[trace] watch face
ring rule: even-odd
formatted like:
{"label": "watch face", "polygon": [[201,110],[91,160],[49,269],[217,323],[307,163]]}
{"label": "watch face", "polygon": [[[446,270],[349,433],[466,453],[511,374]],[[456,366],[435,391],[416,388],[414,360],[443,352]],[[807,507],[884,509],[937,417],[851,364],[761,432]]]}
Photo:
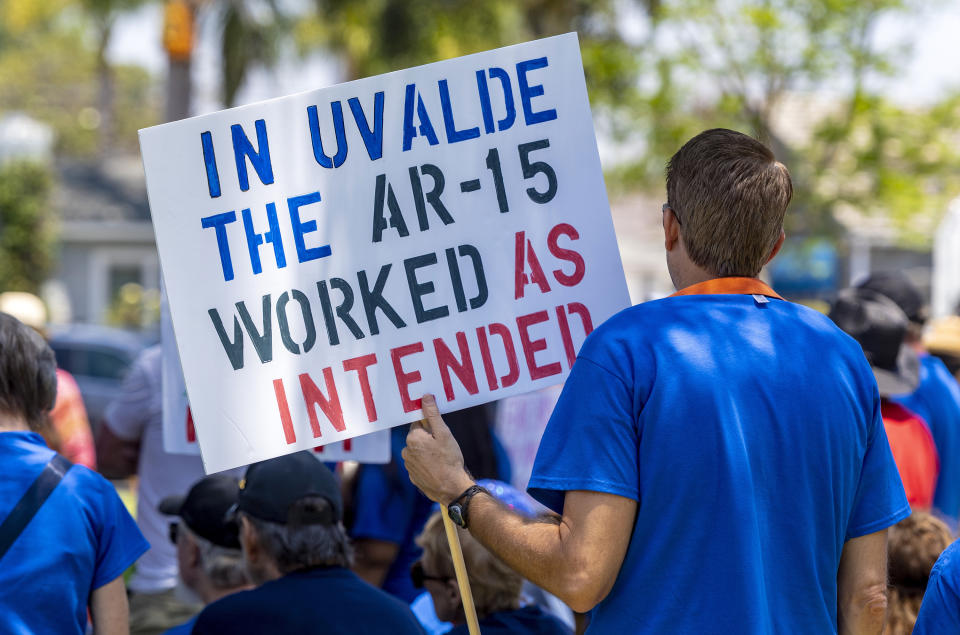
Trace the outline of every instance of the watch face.
{"label": "watch face", "polygon": [[458,504],[454,504],[448,507],[449,514],[452,521],[459,526],[463,527],[464,523],[463,522],[461,506]]}

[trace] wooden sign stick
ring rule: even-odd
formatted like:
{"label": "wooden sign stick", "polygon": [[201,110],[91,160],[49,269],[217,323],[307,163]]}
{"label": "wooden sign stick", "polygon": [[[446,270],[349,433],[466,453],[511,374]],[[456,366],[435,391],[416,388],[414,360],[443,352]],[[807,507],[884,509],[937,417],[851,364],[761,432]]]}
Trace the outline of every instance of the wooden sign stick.
{"label": "wooden sign stick", "polygon": [[472,593],[467,573],[461,545],[456,527],[450,517],[446,507],[442,507],[442,518],[452,557],[457,581],[470,635],[480,635],[480,630]]}

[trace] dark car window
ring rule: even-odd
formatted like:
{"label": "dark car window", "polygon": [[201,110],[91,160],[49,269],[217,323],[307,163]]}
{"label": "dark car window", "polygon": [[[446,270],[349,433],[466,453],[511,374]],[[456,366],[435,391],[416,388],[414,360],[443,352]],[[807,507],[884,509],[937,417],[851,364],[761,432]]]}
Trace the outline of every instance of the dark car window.
{"label": "dark car window", "polygon": [[60,345],[54,348],[58,364],[63,369],[74,375],[78,375],[105,379],[118,380],[122,379],[130,361],[119,355],[106,351],[92,349],[74,348]]}

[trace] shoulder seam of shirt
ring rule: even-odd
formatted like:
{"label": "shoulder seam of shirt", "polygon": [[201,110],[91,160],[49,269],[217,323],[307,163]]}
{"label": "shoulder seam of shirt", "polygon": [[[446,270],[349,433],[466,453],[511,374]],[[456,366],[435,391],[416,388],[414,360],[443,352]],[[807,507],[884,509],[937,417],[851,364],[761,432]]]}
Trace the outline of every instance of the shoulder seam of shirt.
{"label": "shoulder seam of shirt", "polygon": [[583,355],[579,355],[576,361],[582,360],[588,362],[612,377],[616,378],[628,392],[630,392],[630,388],[625,380],[617,374],[595,361]]}

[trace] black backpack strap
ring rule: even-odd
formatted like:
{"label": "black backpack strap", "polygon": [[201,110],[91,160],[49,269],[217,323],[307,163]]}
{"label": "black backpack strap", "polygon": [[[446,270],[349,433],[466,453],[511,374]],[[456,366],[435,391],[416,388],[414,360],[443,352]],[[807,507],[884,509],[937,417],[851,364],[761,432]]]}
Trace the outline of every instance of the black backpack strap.
{"label": "black backpack strap", "polygon": [[69,461],[56,453],[26,491],[0,526],[0,560],[4,556],[63,478],[72,465]]}

